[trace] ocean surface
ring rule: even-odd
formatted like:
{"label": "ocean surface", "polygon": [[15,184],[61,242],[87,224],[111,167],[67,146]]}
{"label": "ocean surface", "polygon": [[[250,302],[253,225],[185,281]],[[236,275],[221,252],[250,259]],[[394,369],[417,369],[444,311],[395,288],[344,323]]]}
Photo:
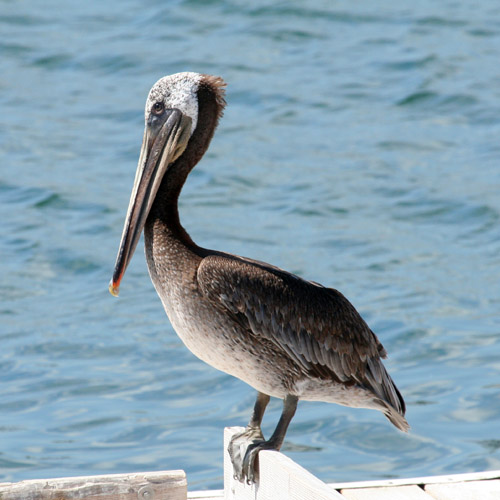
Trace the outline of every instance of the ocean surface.
{"label": "ocean surface", "polygon": [[[320,403],[300,403],[282,451],[325,481],[379,479],[500,469],[500,5],[498,1],[348,2],[314,1],[87,1],[0,1],[0,481],[184,468],[191,489],[222,488],[222,428],[248,423],[256,392],[245,384],[200,362],[186,349],[171,328],[149,279],[141,244],[123,280],[119,300],[107,293],[142,140],[144,103],[149,89],[160,76],[184,70],[220,75],[227,81],[227,108],[208,153],[189,178],[181,197],[181,220],[198,244],[263,260],[342,291],[359,310],[390,352],[386,365],[406,399],[411,430],[407,436],[393,428],[380,413]],[[281,401],[275,400],[266,414],[263,431],[269,436],[281,414]]]}

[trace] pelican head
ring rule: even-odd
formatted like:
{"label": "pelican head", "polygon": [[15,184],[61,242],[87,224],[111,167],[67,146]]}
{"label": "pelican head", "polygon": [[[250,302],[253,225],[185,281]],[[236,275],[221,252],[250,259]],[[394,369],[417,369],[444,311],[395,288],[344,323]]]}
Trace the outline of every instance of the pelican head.
{"label": "pelican head", "polygon": [[[215,101],[220,103],[220,109],[214,123],[214,129],[224,106],[223,93],[224,82],[220,78],[189,72],[166,76],[157,81],[149,92],[145,107],[145,130],[135,178],[112,279],[109,285],[111,295],[118,296],[120,283],[136,247],[162,180],[166,173],[184,153],[198,126],[200,106],[200,90],[204,96],[211,88],[216,97]],[[208,139],[201,149],[205,150],[213,134],[213,130],[208,134]],[[202,139],[206,134],[200,134]]]}

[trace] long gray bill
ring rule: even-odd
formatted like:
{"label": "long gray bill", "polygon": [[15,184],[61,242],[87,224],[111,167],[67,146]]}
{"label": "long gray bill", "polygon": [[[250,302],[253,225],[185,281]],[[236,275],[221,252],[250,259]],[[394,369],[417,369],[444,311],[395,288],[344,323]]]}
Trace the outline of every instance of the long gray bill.
{"label": "long gray bill", "polygon": [[118,296],[120,283],[137,245],[145,223],[163,177],[168,168],[185,150],[191,134],[191,118],[182,114],[178,109],[166,110],[163,117],[154,117],[154,120],[149,119],[146,125],[137,169],[116,261],[112,279],[109,285],[109,290],[112,295]]}

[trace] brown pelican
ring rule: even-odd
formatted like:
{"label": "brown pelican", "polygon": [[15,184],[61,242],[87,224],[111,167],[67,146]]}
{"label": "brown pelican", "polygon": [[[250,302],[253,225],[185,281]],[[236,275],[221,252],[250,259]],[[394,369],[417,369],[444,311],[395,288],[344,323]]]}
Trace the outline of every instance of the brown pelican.
{"label": "brown pelican", "polygon": [[[116,297],[123,276],[143,230],[145,235],[145,250],[150,276],[173,327],[187,347],[203,361],[246,382],[258,392],[252,416],[244,432],[233,437],[228,449],[232,459],[235,476],[241,481],[254,482],[257,477],[256,457],[262,449],[279,450],[299,399],[337,403],[342,405],[380,410],[399,430],[408,431],[404,400],[381,361],[387,355],[384,347],[350,302],[338,291],[301,278],[263,262],[197,246],[179,222],[178,198],[187,176],[207,150],[225,105],[223,80],[218,77],[194,73],[179,73],[160,79],[151,89],[145,107],[145,129],[139,161],[110,289]],[[265,440],[260,427],[264,412],[271,396],[283,399],[283,411],[271,439]]]}

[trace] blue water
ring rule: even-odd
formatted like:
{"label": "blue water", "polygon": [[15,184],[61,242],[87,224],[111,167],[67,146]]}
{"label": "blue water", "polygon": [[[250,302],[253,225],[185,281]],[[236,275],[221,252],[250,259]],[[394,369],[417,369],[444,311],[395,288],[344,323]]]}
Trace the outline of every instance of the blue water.
{"label": "blue water", "polygon": [[[150,87],[162,75],[187,70],[222,75],[227,82],[227,110],[206,157],[192,174],[180,200],[183,224],[199,244],[264,260],[343,291],[379,335],[390,354],[387,365],[407,401],[411,434],[398,433],[379,413],[325,404],[302,403],[291,425],[283,451],[327,482],[465,472],[500,468],[500,63],[500,5],[494,0],[453,2],[243,1],[161,1],[17,2],[0,0],[0,481],[62,476],[183,468],[193,489],[222,487],[222,428],[247,424],[255,392],[244,384],[201,363],[186,350],[169,325],[148,276],[142,251],[138,251],[125,277],[118,301],[107,292],[131,188],[143,132],[143,106]],[[265,431],[270,434],[280,414],[280,401],[273,401],[265,417]]]}

